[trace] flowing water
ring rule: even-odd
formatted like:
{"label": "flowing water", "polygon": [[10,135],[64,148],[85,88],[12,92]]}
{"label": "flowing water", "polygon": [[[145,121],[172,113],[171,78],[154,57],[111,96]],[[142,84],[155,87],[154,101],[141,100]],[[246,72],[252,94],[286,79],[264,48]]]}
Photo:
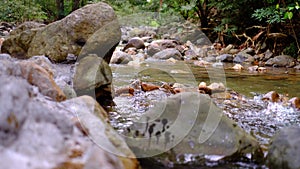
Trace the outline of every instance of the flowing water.
{"label": "flowing water", "polygon": [[[214,74],[213,73],[217,68],[213,66],[200,67],[192,63],[180,62],[172,63],[165,61],[147,61],[135,66],[123,65],[111,65],[114,78],[114,86],[117,88],[128,86],[133,82],[138,79],[144,82],[148,82],[159,85],[166,83],[181,83],[188,87],[197,87],[199,83],[203,81],[207,83],[220,81],[225,83],[226,87],[233,90],[242,95],[243,101],[239,100],[227,102],[223,99],[219,100],[215,100],[215,103],[224,110],[224,114],[237,122],[239,126],[258,139],[263,149],[267,152],[270,139],[280,128],[296,124],[300,125],[300,111],[293,108],[287,104],[262,101],[262,95],[272,90],[289,97],[300,96],[300,72],[293,69],[281,68],[267,68],[267,72],[249,72],[246,64],[244,70],[238,71],[231,69],[232,64],[227,64],[223,65],[222,70]],[[128,126],[132,124],[132,120],[137,118],[156,102],[169,96],[168,94],[160,90],[149,92],[137,92],[134,97],[116,97],[114,101],[118,105],[111,111],[111,122],[114,127],[121,132]],[[218,168],[267,168],[263,165],[258,165],[250,162],[224,163],[217,163],[207,160],[204,166]],[[197,160],[189,160],[186,164],[192,163],[192,165],[184,166],[171,166],[174,168],[198,168]],[[154,165],[154,161],[143,160],[142,164],[144,168]],[[157,163],[156,167],[160,167]],[[203,163],[199,166],[203,167]]]}

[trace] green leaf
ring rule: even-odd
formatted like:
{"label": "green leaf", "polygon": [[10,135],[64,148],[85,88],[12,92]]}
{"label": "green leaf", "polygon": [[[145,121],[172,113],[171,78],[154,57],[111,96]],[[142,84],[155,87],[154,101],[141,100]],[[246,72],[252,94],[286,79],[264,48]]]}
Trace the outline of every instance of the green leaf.
{"label": "green leaf", "polygon": [[288,9],[290,11],[294,10],[295,7],[293,6],[289,6]]}
{"label": "green leaf", "polygon": [[292,19],[293,15],[293,13],[291,12],[287,12],[284,14],[284,18],[287,19]]}
{"label": "green leaf", "polygon": [[276,4],[276,9],[279,9],[279,4]]}

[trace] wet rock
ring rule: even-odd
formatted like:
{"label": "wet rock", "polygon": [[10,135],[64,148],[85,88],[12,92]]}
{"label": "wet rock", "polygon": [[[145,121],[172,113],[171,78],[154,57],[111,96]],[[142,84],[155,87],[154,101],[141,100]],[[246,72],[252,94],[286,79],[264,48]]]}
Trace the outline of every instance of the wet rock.
{"label": "wet rock", "polygon": [[145,83],[141,83],[141,87],[142,91],[146,92],[147,91],[151,91],[160,89],[158,88],[160,87],[152,84]]}
{"label": "wet rock", "polygon": [[165,39],[161,39],[159,40],[155,40],[150,43],[150,45],[156,45],[160,47],[162,49],[170,48],[174,48],[180,43],[175,40]]}
{"label": "wet rock", "polygon": [[68,54],[73,54],[77,56],[81,55],[80,59],[90,53],[96,53],[99,57],[103,57],[109,63],[113,51],[115,47],[119,42],[120,38],[120,29],[116,20],[116,16],[112,8],[106,4],[101,2],[98,3],[87,5],[73,12],[69,15],[61,20],[52,23],[44,27],[26,30],[10,37],[9,40],[4,41],[2,52],[10,53],[13,57],[24,58],[28,58],[37,55],[46,55],[51,61],[58,62],[66,61]]}
{"label": "wet rock", "polygon": [[265,52],[264,53],[263,61],[266,61],[270,59],[273,55],[273,54],[269,49]]}
{"label": "wet rock", "polygon": [[299,126],[291,126],[293,127],[288,127],[280,130],[272,139],[270,147],[268,152],[267,159],[267,163],[268,167],[273,168],[281,168],[292,169],[296,169],[300,168],[300,149],[299,145],[300,139],[299,134],[300,136],[300,130]]}
{"label": "wet rock", "polygon": [[[178,157],[187,153],[190,156],[202,154],[203,155],[216,155],[222,158],[225,157],[241,157],[247,154],[252,154],[252,159],[258,159],[263,157],[258,143],[255,138],[249,135],[234,122],[227,117],[223,115],[222,110],[217,107],[208,96],[194,92],[184,92],[169,97],[165,100],[163,100],[156,104],[139,119],[139,121],[135,121],[129,129],[127,134],[133,137],[126,137],[126,141],[138,157],[149,157],[155,159],[161,163],[170,162],[175,164],[179,162]],[[157,155],[163,153],[161,156],[152,157],[153,155]]]}
{"label": "wet rock", "polygon": [[300,109],[300,98],[298,97],[294,97],[290,99],[289,102],[291,103],[292,107],[299,109]]}
{"label": "wet rock", "polygon": [[121,88],[120,88],[115,91],[115,95],[118,96],[122,95],[123,97],[123,95],[128,96],[133,96],[134,94],[134,88],[130,87],[123,87]]}
{"label": "wet rock", "polygon": [[190,49],[184,52],[184,56],[185,60],[196,60],[198,58],[197,54],[192,50]]}
{"label": "wet rock", "polygon": [[202,49],[192,43],[193,42],[187,41],[185,45],[190,49],[191,54],[188,53],[188,55],[196,56],[200,56],[201,54],[202,51],[203,53]]}
{"label": "wet rock", "polygon": [[278,93],[274,91],[271,91],[267,93],[263,96],[262,100],[267,100],[272,102],[276,102],[280,101],[280,97]]}
{"label": "wet rock", "polygon": [[223,54],[221,55],[216,57],[217,62],[218,61],[225,62],[232,62],[233,60],[233,55],[229,54]]}
{"label": "wet rock", "polygon": [[248,71],[253,72],[257,71],[259,66],[255,65],[256,66],[252,66],[248,67]]}
{"label": "wet rock", "polygon": [[205,82],[201,82],[198,86],[199,93],[207,94],[211,95],[212,94],[212,90],[209,88],[207,86]]}
{"label": "wet rock", "polygon": [[240,50],[238,49],[230,49],[228,52],[228,54],[230,54],[234,55],[238,53],[239,53]]}
{"label": "wet rock", "polygon": [[253,55],[255,55],[255,50],[253,48],[249,47],[248,48],[240,52],[241,53],[243,53],[248,54],[252,56]]}
{"label": "wet rock", "polygon": [[251,57],[252,56],[246,53],[240,53],[242,52],[239,53],[234,57],[233,62],[238,63],[242,63],[246,61],[247,59]]}
{"label": "wet rock", "polygon": [[109,106],[113,103],[112,101],[113,97],[112,92],[112,73],[110,68],[108,64],[100,57],[99,57],[95,54],[91,54],[87,56],[80,60],[76,66],[76,68],[73,81],[73,85],[76,92],[78,96],[85,95],[89,95],[97,99],[98,102],[103,106]]}
{"label": "wet rock", "polygon": [[265,64],[267,66],[285,67],[291,67],[295,66],[295,62],[296,63],[294,58],[288,55],[281,55],[277,56],[268,60]]}
{"label": "wet rock", "polygon": [[150,44],[147,48],[147,54],[150,56],[152,56],[157,53],[161,51],[162,49],[159,45],[155,44]]}
{"label": "wet rock", "polygon": [[131,57],[132,56],[124,52],[120,51],[116,51],[116,53],[115,51],[111,59],[110,63],[115,64],[126,64],[134,59]]}
{"label": "wet rock", "polygon": [[155,40],[150,43],[147,48],[147,54],[150,56],[152,56],[157,53],[165,49],[170,48],[181,48],[177,46],[180,45],[178,44],[180,43],[175,40],[163,39],[159,39],[161,40]]}
{"label": "wet rock", "polygon": [[21,76],[29,82],[29,83],[38,87],[40,92],[45,95],[48,96],[54,100],[58,101],[62,101],[66,99],[66,97],[59,87],[58,87],[53,78],[53,76],[42,67],[32,62],[28,61],[23,61],[19,63],[21,71]]}
{"label": "wet rock", "polygon": [[230,93],[225,91],[226,92],[214,93],[210,96],[213,98],[222,99],[231,99],[232,97]]}
{"label": "wet rock", "polygon": [[231,68],[235,70],[241,70],[245,68],[243,66],[239,64],[236,64]]}
{"label": "wet rock", "polygon": [[300,70],[300,64],[296,66],[295,65],[294,69]]}
{"label": "wet rock", "polygon": [[193,62],[194,64],[195,65],[204,67],[208,65],[211,65],[211,63],[203,60],[198,60],[200,61],[195,61]]}
{"label": "wet rock", "polygon": [[152,58],[165,60],[167,59],[172,58],[179,60],[183,60],[183,57],[179,51],[174,48],[167,48],[169,49],[165,49],[159,52],[152,56],[154,57]]}
{"label": "wet rock", "polygon": [[267,68],[263,67],[258,67],[257,71],[258,69],[258,72],[262,73],[267,71]]}
{"label": "wet rock", "polygon": [[228,45],[224,48],[223,49],[220,45],[222,44],[214,44],[218,46],[214,47],[217,49],[221,49],[220,53],[223,54],[229,54],[229,51],[233,49],[234,49],[234,45],[230,44]]}
{"label": "wet rock", "polygon": [[174,64],[178,62],[179,61],[173,58],[170,58],[166,60],[167,62],[172,63]]}
{"label": "wet rock", "polygon": [[130,48],[141,49],[145,49],[145,45],[143,39],[142,39],[138,37],[133,37],[135,38],[130,39],[123,49],[122,51],[126,51],[126,49]]}
{"label": "wet rock", "polygon": [[216,57],[212,56],[210,56],[203,58],[204,61],[211,62],[216,62],[216,60],[217,62]]}
{"label": "wet rock", "polygon": [[254,56],[249,55],[249,57],[244,61],[246,62],[255,64],[255,62],[257,62],[254,58]]}
{"label": "wet rock", "polygon": [[206,86],[212,90],[212,93],[216,93],[223,92],[227,89],[226,88],[223,83],[219,82],[221,83],[215,83],[217,82],[213,83],[208,86]]}
{"label": "wet rock", "polygon": [[161,86],[161,89],[166,92],[169,93],[175,94],[176,92],[174,90],[172,86],[171,88],[171,85],[167,83],[163,83]]}

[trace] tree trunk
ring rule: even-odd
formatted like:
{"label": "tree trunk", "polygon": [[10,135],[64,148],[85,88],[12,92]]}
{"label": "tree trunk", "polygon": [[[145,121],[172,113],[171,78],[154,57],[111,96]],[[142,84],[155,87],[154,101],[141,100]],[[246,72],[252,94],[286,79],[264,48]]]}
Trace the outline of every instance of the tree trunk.
{"label": "tree trunk", "polygon": [[57,18],[58,20],[64,18],[64,0],[56,0],[57,15]]}
{"label": "tree trunk", "polygon": [[87,4],[87,0],[81,0],[81,6],[85,6]]}
{"label": "tree trunk", "polygon": [[201,27],[203,28],[207,28],[208,26],[208,8],[207,3],[208,5],[208,0],[204,0],[202,4],[200,0],[197,1],[197,5],[198,11],[197,9],[197,14],[199,18],[201,23]]}
{"label": "tree trunk", "polygon": [[73,11],[77,10],[80,6],[80,0],[73,0],[72,3],[73,1],[72,6],[72,11]]}

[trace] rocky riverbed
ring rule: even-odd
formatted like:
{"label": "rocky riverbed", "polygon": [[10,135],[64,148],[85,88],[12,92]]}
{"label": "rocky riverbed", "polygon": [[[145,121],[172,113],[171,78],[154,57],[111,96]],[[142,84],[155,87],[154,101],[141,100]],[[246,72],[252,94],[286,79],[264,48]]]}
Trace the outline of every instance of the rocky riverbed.
{"label": "rocky riverbed", "polygon": [[[273,56],[272,52],[266,49],[264,53],[258,53],[252,48],[238,49],[231,45],[220,49],[218,43],[211,44],[205,35],[193,24],[186,22],[182,23],[172,22],[160,27],[138,26],[130,26],[117,19],[112,8],[103,2],[86,6],[75,11],[62,20],[46,25],[33,22],[27,22],[20,25],[1,24],[1,29],[0,80],[1,85],[0,96],[0,145],[1,163],[6,168],[112,168],[116,169],[153,168],[184,168],[211,167],[222,168],[226,167],[247,168],[299,168],[300,159],[298,140],[300,119],[299,78],[299,61],[287,55]],[[239,87],[248,77],[252,83],[262,83],[270,81],[274,84],[261,91],[257,91],[249,84]],[[240,89],[249,87],[252,95]],[[281,83],[287,83],[292,86],[282,87]]]}

